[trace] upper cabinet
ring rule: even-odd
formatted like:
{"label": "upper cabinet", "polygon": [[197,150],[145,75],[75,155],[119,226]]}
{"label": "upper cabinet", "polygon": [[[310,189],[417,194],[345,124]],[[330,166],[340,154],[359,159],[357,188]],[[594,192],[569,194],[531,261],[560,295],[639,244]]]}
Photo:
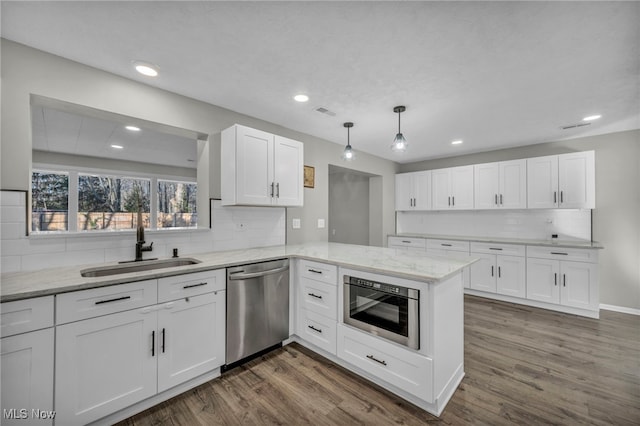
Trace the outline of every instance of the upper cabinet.
{"label": "upper cabinet", "polygon": [[474,166],[463,166],[443,169],[432,170],[432,210],[467,209],[474,209]]}
{"label": "upper cabinet", "polygon": [[527,178],[528,208],[558,208],[595,209],[595,158],[594,151],[587,151],[566,154],[533,158],[527,159]]}
{"label": "upper cabinet", "polygon": [[474,186],[475,184],[474,197],[475,209],[494,209],[498,208],[519,209],[523,209],[527,207],[527,160],[522,159],[520,160],[490,163],[474,165]]}
{"label": "upper cabinet", "polygon": [[398,174],[395,177],[396,210],[400,211],[413,210],[431,210],[432,206],[431,193],[431,171],[417,172]]}
{"label": "upper cabinet", "polygon": [[239,125],[235,125],[221,132],[221,185],[222,205],[296,206],[303,206],[303,143],[258,130]]}

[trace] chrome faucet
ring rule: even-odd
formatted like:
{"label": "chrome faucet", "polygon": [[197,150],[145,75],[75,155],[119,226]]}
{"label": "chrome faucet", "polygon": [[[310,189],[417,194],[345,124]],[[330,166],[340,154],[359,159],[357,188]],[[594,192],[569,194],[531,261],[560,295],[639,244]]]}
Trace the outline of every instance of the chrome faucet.
{"label": "chrome faucet", "polygon": [[140,209],[137,216],[137,237],[135,257],[135,261],[140,261],[144,260],[142,254],[144,252],[148,252],[152,251],[153,242],[149,245],[145,247],[144,228],[142,221],[142,217]]}

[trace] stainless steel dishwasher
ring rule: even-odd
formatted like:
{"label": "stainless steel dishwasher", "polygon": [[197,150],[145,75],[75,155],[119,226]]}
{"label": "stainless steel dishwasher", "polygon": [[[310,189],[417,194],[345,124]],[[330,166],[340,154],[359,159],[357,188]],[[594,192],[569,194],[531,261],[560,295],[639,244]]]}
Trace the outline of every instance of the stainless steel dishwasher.
{"label": "stainless steel dishwasher", "polygon": [[227,268],[226,341],[226,366],[222,370],[228,370],[251,356],[276,346],[280,346],[283,340],[289,338],[289,259],[278,260]]}

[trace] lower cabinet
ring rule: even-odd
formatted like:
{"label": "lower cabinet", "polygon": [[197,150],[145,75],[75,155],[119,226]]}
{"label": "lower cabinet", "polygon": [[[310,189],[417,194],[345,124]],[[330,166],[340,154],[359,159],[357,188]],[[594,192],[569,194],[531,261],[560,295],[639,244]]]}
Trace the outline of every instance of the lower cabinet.
{"label": "lower cabinet", "polygon": [[310,343],[334,355],[336,354],[336,326],[337,322],[324,316],[305,309],[299,309],[296,334],[301,338]]}
{"label": "lower cabinet", "polygon": [[599,306],[597,279],[597,265],[592,263],[533,258],[529,258],[527,262],[527,299],[556,304],[576,308],[591,310],[597,310]]}
{"label": "lower cabinet", "polygon": [[53,395],[53,367],[54,333],[53,327],[41,330],[7,337],[0,339],[1,353],[0,370],[2,374],[1,387],[2,425],[25,425],[29,424],[52,425]]}
{"label": "lower cabinet", "polygon": [[337,335],[337,356],[342,359],[374,376],[424,400],[429,403],[434,402],[433,381],[433,363],[431,359],[423,355],[403,348],[371,335],[350,328],[346,326],[339,325]]}
{"label": "lower cabinet", "polygon": [[481,253],[472,253],[471,256],[479,259],[477,263],[472,264],[470,270],[470,288],[486,292],[507,295],[515,297],[525,297],[526,291],[526,276],[525,267],[526,263],[524,257],[494,255]]}

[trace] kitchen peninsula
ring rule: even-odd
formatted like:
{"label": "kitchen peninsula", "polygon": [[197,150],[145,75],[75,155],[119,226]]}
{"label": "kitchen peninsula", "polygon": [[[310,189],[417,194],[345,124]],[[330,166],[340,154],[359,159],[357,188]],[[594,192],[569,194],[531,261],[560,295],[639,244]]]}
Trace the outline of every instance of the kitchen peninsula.
{"label": "kitchen peninsula", "polygon": [[[45,378],[50,377],[49,393],[37,407],[57,411],[56,420],[66,424],[109,423],[125,418],[220,375],[224,359],[224,312],[226,283],[224,268],[279,259],[290,259],[290,340],[283,342],[296,341],[434,414],[439,415],[464,376],[462,270],[475,259],[449,259],[413,254],[393,249],[332,243],[309,243],[295,246],[279,246],[189,255],[201,262],[196,264],[100,277],[82,277],[80,271],[94,265],[5,274],[1,276],[2,340],[26,335],[48,333],[48,337],[38,336],[38,343],[48,339],[51,345],[39,349],[44,353],[38,358]],[[417,310],[413,315],[417,324],[417,345],[409,347],[347,324],[349,304],[346,288],[351,277],[372,283],[379,290],[380,285],[417,291]],[[165,330],[168,330],[167,353],[171,350],[171,327],[161,325],[164,316],[201,304],[214,307],[203,331],[213,333],[209,338],[181,344],[187,348],[201,345],[201,341],[211,341],[211,353],[191,375],[177,378],[162,371],[165,358],[175,360],[177,355],[165,355]],[[124,377],[115,366],[102,364],[98,379],[108,379],[110,386],[88,386],[88,378],[72,371],[90,365],[92,361],[82,360],[75,366],[65,366],[65,358],[81,357],[78,336],[88,336],[97,329],[114,329],[116,323],[123,327],[131,326],[131,335],[138,335],[125,350],[140,357],[126,362],[131,366]],[[124,342],[104,342],[109,333],[101,333],[94,340],[105,350],[122,351]],[[32,317],[17,325],[18,313],[29,309]],[[24,387],[16,373],[4,378],[2,382],[15,380],[15,386]],[[80,388],[95,390],[96,395],[79,397]],[[104,353],[102,362],[118,361]],[[91,406],[81,407],[80,401],[91,400]],[[34,387],[44,388],[41,379]],[[408,314],[399,311],[405,322]],[[128,379],[122,386],[119,377]],[[108,319],[112,322],[97,326]],[[35,357],[27,362],[36,363]]]}

